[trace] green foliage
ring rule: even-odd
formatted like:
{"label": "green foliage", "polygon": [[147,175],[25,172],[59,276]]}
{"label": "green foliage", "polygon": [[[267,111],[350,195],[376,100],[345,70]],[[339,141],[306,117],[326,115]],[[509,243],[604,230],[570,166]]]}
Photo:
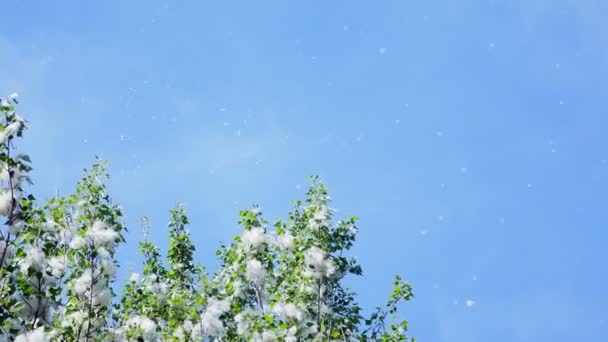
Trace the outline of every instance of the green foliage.
{"label": "green foliage", "polygon": [[350,252],[356,241],[358,217],[348,217],[335,221],[328,188],[314,175],[304,201],[297,201],[285,218],[269,224],[258,207],[240,212],[238,222],[243,232],[217,250],[220,267],[211,275],[194,260],[195,248],[188,229],[190,223],[181,203],[171,210],[168,226],[169,243],[166,256],[148,240],[149,222],[143,219],[145,234],[138,250],[144,260],[141,273],[134,272],[123,285],[120,298],[115,300],[116,247],[125,240],[121,208],[112,202],[105,184],[108,177],[105,162],[98,160],[84,174],[73,193],[52,198],[41,206],[32,195],[24,194],[23,183],[29,181],[30,157],[13,152],[12,140],[22,134],[26,122],[14,112],[16,100],[13,95],[10,100],[0,101],[3,122],[0,126],[0,212],[7,219],[0,241],[0,340],[119,341],[407,341],[408,322],[397,317],[397,310],[401,303],[413,299],[412,288],[400,276],[396,277],[386,304],[376,308],[368,318],[364,318],[354,292],[342,285],[346,276],[363,276],[362,268]]}

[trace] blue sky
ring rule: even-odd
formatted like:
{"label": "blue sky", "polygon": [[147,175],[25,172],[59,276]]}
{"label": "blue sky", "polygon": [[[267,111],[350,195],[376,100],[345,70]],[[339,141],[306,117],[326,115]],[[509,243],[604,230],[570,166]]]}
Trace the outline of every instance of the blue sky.
{"label": "blue sky", "polygon": [[18,1],[4,6],[0,40],[0,92],[20,92],[22,113],[30,122],[30,129],[20,145],[34,160],[35,193],[40,199],[72,189],[81,172],[97,154],[111,162],[113,200],[123,204],[130,229],[129,244],[121,249],[122,277],[135,266],[134,245],[141,236],[137,221],[145,215],[151,218],[153,240],[164,246],[169,207],[182,200],[189,211],[198,259],[213,268],[215,247],[237,232],[237,211],[259,202],[270,221],[286,215],[292,199],[303,197],[308,174],[319,174],[330,186],[339,215],[360,215],[360,241],[354,252],[364,265],[365,278],[349,280],[368,309],[385,300],[394,273],[400,273],[413,284],[417,298],[401,308],[419,341],[608,341],[606,250],[607,234],[608,154],[605,138],[608,123],[605,99],[608,92],[608,2],[587,0],[401,1],[356,2],[352,1],[118,1]]}

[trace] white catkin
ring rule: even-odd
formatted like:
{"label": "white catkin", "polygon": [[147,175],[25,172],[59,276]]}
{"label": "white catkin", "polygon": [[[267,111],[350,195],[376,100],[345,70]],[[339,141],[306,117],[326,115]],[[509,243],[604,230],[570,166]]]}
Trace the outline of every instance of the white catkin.
{"label": "white catkin", "polygon": [[242,334],[244,334],[250,330],[251,324],[251,317],[255,315],[254,311],[248,308],[249,309],[246,309],[242,312],[236,315],[235,315],[234,319],[237,324],[237,333]]}
{"label": "white catkin", "polygon": [[32,268],[37,271],[42,270],[46,263],[45,257],[45,253],[38,247],[32,246],[24,258],[19,262],[19,266],[22,274],[26,274],[30,268]]}
{"label": "white catkin", "polygon": [[210,298],[206,309],[206,313],[210,315],[217,316],[219,316],[224,313],[230,310],[230,306],[229,302],[223,300],[219,300],[214,298]]}
{"label": "white catkin", "polygon": [[313,217],[314,217],[315,220],[324,221],[329,218],[329,211],[327,207],[328,206],[322,205],[315,213]]}
{"label": "white catkin", "polygon": [[333,261],[326,259],[324,251],[317,247],[314,246],[306,250],[304,254],[306,263],[309,267],[311,269],[312,275],[318,278],[329,277],[334,274],[336,270]]}
{"label": "white catkin", "polygon": [[91,228],[87,232],[87,236],[96,244],[114,246],[115,242],[118,237],[118,233],[110,228],[109,229],[103,221],[96,220],[93,224]]}
{"label": "white catkin", "polygon": [[50,340],[48,338],[44,331],[44,327],[40,327],[34,330],[17,336],[14,341],[17,342],[46,342]]}
{"label": "white catkin", "polygon": [[254,250],[259,249],[266,240],[266,235],[263,229],[259,228],[250,228],[252,229],[245,230],[242,235],[242,241],[244,246],[246,250]]}
{"label": "white catkin", "polygon": [[7,245],[6,241],[2,240],[0,240],[0,259],[4,254],[4,258],[3,263],[8,263],[8,260],[13,256],[15,251],[15,247],[9,243],[7,247]]}
{"label": "white catkin", "polygon": [[20,131],[23,126],[23,122],[21,121],[14,121],[5,127],[4,131],[0,132],[0,143],[5,143],[12,137],[17,133]]}
{"label": "white catkin", "polygon": [[297,326],[293,326],[288,330],[286,335],[285,338],[285,342],[297,342],[297,335],[296,337],[297,331]]}
{"label": "white catkin", "polygon": [[11,226],[9,226],[9,232],[14,235],[18,234],[20,232],[25,228],[26,224],[23,220],[15,220]]}
{"label": "white catkin", "polygon": [[283,303],[276,303],[273,308],[273,312],[280,316],[284,320],[291,320],[302,321],[304,317],[304,311],[298,308],[295,304],[291,303],[281,304]]}
{"label": "white catkin", "polygon": [[8,172],[6,163],[2,162],[0,162],[0,182],[4,183],[7,182],[8,182],[9,178],[9,172]]}
{"label": "white catkin", "polygon": [[143,337],[145,341],[150,341],[155,340],[157,335],[156,331],[157,325],[153,320],[147,317],[143,316],[134,316],[127,320],[125,324],[126,326],[141,329],[143,333]]}
{"label": "white catkin", "polygon": [[262,283],[266,275],[266,271],[263,267],[260,261],[255,259],[247,260],[246,269],[246,275],[247,279],[257,284]]}
{"label": "white catkin", "polygon": [[193,339],[200,339],[202,336],[207,335],[211,337],[222,337],[225,333],[225,328],[221,320],[217,318],[210,315],[203,314],[200,321],[193,327],[191,335]]}
{"label": "white catkin", "polygon": [[9,216],[10,213],[12,209],[13,198],[10,190],[5,189],[4,188],[0,194],[0,215],[5,216]]}
{"label": "white catkin", "polygon": [[243,282],[239,279],[238,279],[234,281],[233,286],[233,292],[232,296],[236,298],[241,298],[244,294],[244,286]]}
{"label": "white catkin", "polygon": [[135,272],[134,272],[130,274],[129,281],[131,283],[139,283],[140,279],[140,274]]}
{"label": "white catkin", "polygon": [[73,238],[69,245],[70,248],[73,249],[78,249],[86,245],[87,244],[87,240],[84,238],[80,236],[77,236]]}
{"label": "white catkin", "polygon": [[18,93],[14,92],[10,94],[7,97],[7,101],[11,102],[12,103],[16,103],[16,99],[19,97]]}
{"label": "white catkin", "polygon": [[52,257],[48,262],[48,266],[51,270],[51,274],[56,277],[60,277],[64,272],[66,267],[65,258],[63,257],[59,257],[55,256],[57,257]]}
{"label": "white catkin", "polygon": [[91,269],[86,269],[81,275],[81,276],[77,278],[73,281],[72,286],[73,290],[78,294],[82,296],[83,295],[88,291],[91,286],[91,283],[92,273]]}
{"label": "white catkin", "polygon": [[261,335],[256,335],[254,339],[255,342],[273,342],[277,341],[277,334],[273,331],[269,330],[265,330]]}
{"label": "white catkin", "polygon": [[291,234],[287,233],[284,234],[280,235],[279,235],[277,240],[278,240],[279,245],[285,250],[290,250],[294,248],[294,238]]}

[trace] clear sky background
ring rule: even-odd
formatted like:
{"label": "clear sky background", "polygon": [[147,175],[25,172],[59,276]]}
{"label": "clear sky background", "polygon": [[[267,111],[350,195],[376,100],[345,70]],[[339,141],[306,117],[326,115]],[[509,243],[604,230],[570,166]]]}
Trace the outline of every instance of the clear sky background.
{"label": "clear sky background", "polygon": [[168,209],[181,200],[189,211],[198,260],[214,268],[216,247],[237,232],[238,211],[259,202],[269,221],[286,215],[292,199],[303,198],[308,174],[319,174],[331,189],[339,215],[359,214],[361,231],[355,252],[364,267],[365,278],[349,280],[368,309],[385,300],[394,273],[400,273],[413,284],[417,298],[400,309],[411,325],[413,335],[425,342],[608,341],[607,244],[608,146],[605,135],[608,128],[608,1],[594,0],[394,1],[15,1],[3,4],[0,31],[0,93],[20,92],[20,111],[31,123],[20,149],[29,152],[35,165],[33,193],[42,199],[72,189],[82,170],[98,155],[110,161],[112,197],[124,206],[130,230],[128,244],[120,249],[122,280],[140,259],[134,251],[141,234],[137,221],[144,215],[151,217],[153,241],[165,246]]}

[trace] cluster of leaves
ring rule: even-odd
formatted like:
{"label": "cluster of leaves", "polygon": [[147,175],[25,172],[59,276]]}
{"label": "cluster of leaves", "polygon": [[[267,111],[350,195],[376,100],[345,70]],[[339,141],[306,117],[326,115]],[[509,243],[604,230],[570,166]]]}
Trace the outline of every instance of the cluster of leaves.
{"label": "cluster of leaves", "polygon": [[387,303],[374,311],[369,318],[364,318],[354,292],[342,285],[344,277],[350,274],[362,276],[362,269],[355,258],[348,256],[357,235],[356,216],[335,221],[327,188],[314,176],[304,201],[297,201],[287,218],[269,225],[257,207],[239,212],[242,233],[216,252],[222,265],[211,275],[194,260],[195,245],[190,239],[188,219],[181,204],[170,211],[169,244],[166,257],[145,237],[138,247],[145,260],[141,273],[132,273],[123,286],[120,298],[115,298],[116,248],[122,242],[125,229],[120,208],[111,201],[104,182],[107,177],[104,163],[98,160],[84,175],[73,194],[55,197],[40,205],[33,196],[23,194],[22,184],[31,168],[29,157],[12,153],[14,138],[21,136],[26,122],[14,112],[17,96],[10,96],[0,104],[3,123],[0,127],[0,214],[8,219],[0,235],[0,341],[268,341],[409,341],[407,321],[398,318],[396,314],[399,303],[413,298],[411,286],[397,276]]}

